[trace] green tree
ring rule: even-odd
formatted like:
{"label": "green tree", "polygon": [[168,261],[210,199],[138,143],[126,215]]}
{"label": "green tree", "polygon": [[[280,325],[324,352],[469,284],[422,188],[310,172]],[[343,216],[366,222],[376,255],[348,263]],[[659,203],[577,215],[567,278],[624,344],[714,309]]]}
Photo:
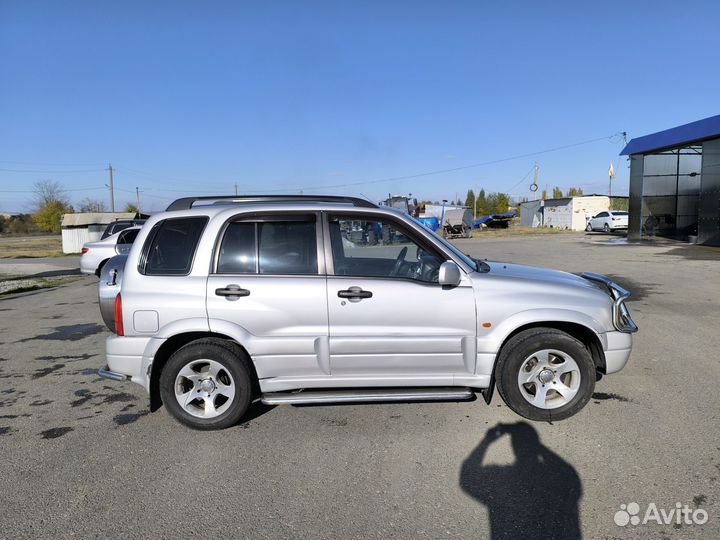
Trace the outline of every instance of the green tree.
{"label": "green tree", "polygon": [[489,214],[486,195],[485,190],[481,189],[477,197],[476,204],[476,211],[478,216],[481,216]]}
{"label": "green tree", "polygon": [[497,201],[495,210],[494,214],[499,214],[508,213],[510,204],[510,199],[508,195],[504,193],[497,193]]}
{"label": "green tree", "polygon": [[63,215],[69,213],[75,213],[71,205],[59,201],[54,201],[48,203],[33,215],[33,220],[40,231],[58,234],[61,232],[61,224]]}
{"label": "green tree", "polygon": [[140,211],[138,207],[135,204],[131,203],[127,203],[124,208],[124,212],[132,212],[138,214]]}
{"label": "green tree", "polygon": [[542,193],[542,197],[541,195],[542,200],[547,200],[547,190],[543,190]]}
{"label": "green tree", "polygon": [[471,209],[473,209],[475,205],[476,199],[475,195],[473,191],[474,190],[468,190],[465,202],[465,206]]}
{"label": "green tree", "polygon": [[6,221],[6,232],[17,234],[25,234],[37,231],[31,215],[27,214],[13,215]]}
{"label": "green tree", "polygon": [[59,233],[61,229],[61,223],[63,214],[68,213],[73,213],[74,211],[62,186],[60,183],[52,180],[41,180],[34,183],[33,188],[33,200],[35,211],[32,218],[38,229],[44,232]]}
{"label": "green tree", "polygon": [[567,196],[569,197],[582,196],[584,191],[580,188],[571,187],[568,191]]}
{"label": "green tree", "polygon": [[561,188],[559,187],[555,187],[553,190],[553,199],[556,199],[563,198],[563,193]]}

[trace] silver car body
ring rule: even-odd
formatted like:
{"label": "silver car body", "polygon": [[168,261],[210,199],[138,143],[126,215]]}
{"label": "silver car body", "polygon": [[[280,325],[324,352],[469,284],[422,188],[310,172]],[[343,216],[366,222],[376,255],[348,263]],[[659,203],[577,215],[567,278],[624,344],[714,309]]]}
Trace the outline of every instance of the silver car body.
{"label": "silver car body", "polygon": [[80,272],[86,274],[95,274],[101,264],[124,251],[127,252],[130,244],[119,243],[118,241],[127,235],[129,231],[138,230],[142,227],[137,226],[135,227],[129,227],[102,240],[94,242],[88,242],[83,245],[83,252],[80,259]]}
{"label": "silver car body", "polygon": [[[622,289],[601,276],[580,277],[569,273],[501,263],[482,263],[477,271],[472,261],[410,217],[388,208],[359,208],[346,205],[302,203],[202,207],[154,215],[141,230],[128,255],[122,278],[122,307],[124,335],[108,337],[106,345],[108,370],[104,376],[130,379],[151,391],[152,364],[162,346],[183,335],[214,335],[228,337],[241,345],[252,359],[262,393],[311,388],[458,386],[482,389],[490,387],[496,357],[505,340],[520,328],[536,325],[572,325],[586,332],[597,346],[599,371],[610,374],[623,368],[630,354],[633,338],[622,320],[634,326],[623,303]],[[214,274],[219,237],[230,219],[257,212],[281,214],[293,211],[318,212],[331,211],[390,219],[403,223],[414,235],[432,243],[447,261],[453,261],[461,272],[459,286],[450,287],[390,278],[361,278],[335,275],[328,232],[323,220],[317,223],[318,274],[302,276]],[[164,219],[189,216],[209,216],[188,276],[144,276],[137,267],[147,238],[154,225]],[[345,302],[337,293],[352,286],[372,291],[373,297]],[[235,284],[253,293],[248,296],[231,300],[212,291]],[[102,280],[116,280],[104,274]]]}

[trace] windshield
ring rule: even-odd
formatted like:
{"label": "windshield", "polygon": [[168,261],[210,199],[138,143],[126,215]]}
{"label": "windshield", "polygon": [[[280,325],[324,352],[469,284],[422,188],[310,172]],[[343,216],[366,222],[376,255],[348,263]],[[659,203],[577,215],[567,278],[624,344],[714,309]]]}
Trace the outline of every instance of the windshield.
{"label": "windshield", "polygon": [[441,243],[450,250],[457,256],[474,271],[478,271],[477,265],[474,259],[471,258],[445,239],[433,231],[428,228],[427,230]]}

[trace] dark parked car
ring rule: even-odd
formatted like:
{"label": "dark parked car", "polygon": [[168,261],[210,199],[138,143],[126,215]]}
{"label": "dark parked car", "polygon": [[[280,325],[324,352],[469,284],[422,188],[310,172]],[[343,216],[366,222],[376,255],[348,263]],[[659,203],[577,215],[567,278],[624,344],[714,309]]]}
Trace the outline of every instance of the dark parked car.
{"label": "dark parked car", "polygon": [[106,228],[101,237],[101,241],[102,240],[116,233],[128,228],[132,226],[139,226],[144,224],[146,220],[144,219],[135,219],[129,220],[125,219],[123,220],[118,220],[108,224]]}

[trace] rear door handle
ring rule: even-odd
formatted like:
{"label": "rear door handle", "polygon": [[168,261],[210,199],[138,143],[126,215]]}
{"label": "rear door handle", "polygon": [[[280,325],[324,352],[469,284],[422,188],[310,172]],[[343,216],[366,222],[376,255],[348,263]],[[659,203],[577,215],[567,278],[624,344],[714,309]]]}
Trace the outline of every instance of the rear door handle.
{"label": "rear door handle", "polygon": [[218,296],[222,296],[231,301],[237,300],[241,297],[245,297],[250,295],[250,291],[242,288],[238,285],[234,284],[230,284],[223,288],[219,288],[215,289],[215,294]]}
{"label": "rear door handle", "polygon": [[374,294],[370,291],[363,290],[359,287],[351,287],[346,290],[342,290],[338,291],[338,297],[345,298],[357,301],[361,299],[371,298]]}

